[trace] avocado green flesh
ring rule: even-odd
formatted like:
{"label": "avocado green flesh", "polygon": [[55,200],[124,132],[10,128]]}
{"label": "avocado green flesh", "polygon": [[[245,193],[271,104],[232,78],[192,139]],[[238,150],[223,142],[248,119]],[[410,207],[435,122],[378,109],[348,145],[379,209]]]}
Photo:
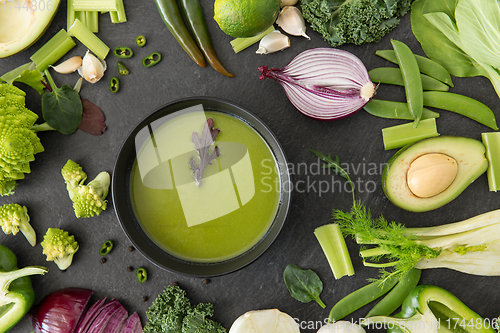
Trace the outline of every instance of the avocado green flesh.
{"label": "avocado green flesh", "polygon": [[[60,0],[54,0],[50,3],[50,7],[47,7],[47,2],[32,2],[32,0],[9,1],[5,0],[0,0],[0,58],[4,58],[17,53],[25,49],[31,45],[42,36],[54,17],[59,5]],[[39,7],[43,3],[43,7]]]}
{"label": "avocado green flesh", "polygon": [[[470,138],[446,136],[441,136],[420,141],[414,144],[401,149],[388,163],[384,172],[382,181],[387,198],[394,204],[408,211],[419,212],[429,211],[440,207],[448,203],[457,197],[461,193],[476,179],[486,171],[488,164],[485,154],[485,146],[480,142]],[[439,153],[444,154],[453,158],[457,161],[458,167],[457,175],[451,185],[442,192],[432,197],[426,198],[421,198],[414,195],[407,186],[407,172],[411,164],[416,158],[429,153]]]}

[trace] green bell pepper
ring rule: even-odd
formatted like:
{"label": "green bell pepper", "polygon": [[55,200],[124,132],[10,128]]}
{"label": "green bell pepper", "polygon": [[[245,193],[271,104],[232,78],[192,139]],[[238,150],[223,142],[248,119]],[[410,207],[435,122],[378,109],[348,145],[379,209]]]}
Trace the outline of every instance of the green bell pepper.
{"label": "green bell pepper", "polygon": [[24,317],[34,303],[35,296],[29,275],[40,274],[44,274],[49,271],[46,267],[31,266],[20,269],[17,266],[17,259],[15,255],[11,250],[4,246],[0,245],[0,333],[6,332]]}
{"label": "green bell pepper", "polygon": [[449,292],[437,286],[426,285],[422,285],[414,288],[410,293],[403,303],[401,312],[393,317],[383,316],[375,316],[366,318],[360,323],[364,326],[372,324],[382,324],[388,327],[388,333],[402,332],[407,333],[423,332],[430,333],[442,332],[481,333],[496,333],[490,321],[485,320],[480,316],[469,308],[455,296]]}

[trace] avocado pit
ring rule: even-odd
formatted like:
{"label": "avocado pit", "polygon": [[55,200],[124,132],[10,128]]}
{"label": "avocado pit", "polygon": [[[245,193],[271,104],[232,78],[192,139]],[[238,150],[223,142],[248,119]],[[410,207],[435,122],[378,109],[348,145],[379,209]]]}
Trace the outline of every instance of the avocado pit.
{"label": "avocado pit", "polygon": [[429,153],[418,157],[410,165],[407,172],[407,182],[409,190],[416,196],[422,198],[430,198],[446,190],[454,181],[458,172],[458,164],[455,159],[447,155],[439,153]]}

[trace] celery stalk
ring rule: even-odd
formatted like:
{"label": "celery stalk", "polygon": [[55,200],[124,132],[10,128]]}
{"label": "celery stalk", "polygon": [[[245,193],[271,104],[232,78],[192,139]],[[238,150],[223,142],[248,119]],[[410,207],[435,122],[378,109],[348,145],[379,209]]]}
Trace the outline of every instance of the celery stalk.
{"label": "celery stalk", "polygon": [[[86,15],[85,11],[75,11],[75,19],[79,19],[85,26],[86,24]],[[69,30],[71,26],[74,22],[74,19],[73,22],[68,28],[68,30]]]}
{"label": "celery stalk", "polygon": [[409,123],[386,128],[382,129],[383,139],[385,150],[389,150],[402,147],[404,146],[426,138],[434,137],[438,136],[435,118],[431,118],[420,121],[418,128],[413,128],[413,123]]}
{"label": "celery stalk", "polygon": [[347,275],[350,276],[354,275],[354,270],[350,256],[342,233],[338,224],[328,224],[315,229],[314,233],[320,244],[336,279],[340,279],[342,277]]}
{"label": "celery stalk", "polygon": [[42,72],[50,66],[56,63],[60,59],[76,45],[72,38],[68,35],[64,29],[62,29],[43,46],[29,58],[35,63],[37,69]]}
{"label": "celery stalk", "polygon": [[489,191],[498,191],[500,188],[500,132],[490,132],[488,133],[481,133],[482,141],[486,148],[486,157],[489,163],[487,171],[487,175],[489,187]]}
{"label": "celery stalk", "polygon": [[117,4],[118,0],[73,0],[73,6],[76,11],[98,12],[105,11],[118,11]]}
{"label": "celery stalk", "polygon": [[117,0],[117,9],[118,19],[119,23],[122,23],[127,22],[127,19],[124,6],[123,0]]}
{"label": "celery stalk", "polygon": [[69,34],[75,37],[94,53],[95,55],[104,60],[109,52],[109,47],[103,42],[93,33],[77,18],[68,31]]}
{"label": "celery stalk", "polygon": [[67,29],[69,29],[73,23],[76,17],[76,14],[73,5],[73,0],[68,0],[67,3]]}
{"label": "celery stalk", "polygon": [[252,37],[244,38],[239,38],[233,39],[230,43],[235,53],[238,53],[252,45],[258,42],[264,37],[271,32],[275,30],[274,26],[272,26],[260,34],[257,35]]}
{"label": "celery stalk", "polygon": [[116,11],[112,11],[108,12],[110,13],[111,22],[114,23],[122,23],[119,21],[118,12]]}
{"label": "celery stalk", "polygon": [[97,33],[99,28],[99,24],[98,22],[99,16],[99,12],[95,11],[87,11],[86,14],[86,25],[89,30],[94,33]]}

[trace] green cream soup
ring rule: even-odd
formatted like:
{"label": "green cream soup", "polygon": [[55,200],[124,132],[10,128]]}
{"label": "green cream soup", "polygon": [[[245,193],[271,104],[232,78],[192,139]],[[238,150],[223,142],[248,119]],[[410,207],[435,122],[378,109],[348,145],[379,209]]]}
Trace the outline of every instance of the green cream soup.
{"label": "green cream soup", "polygon": [[[172,255],[185,260],[199,262],[218,262],[238,256],[253,247],[264,236],[274,220],[280,200],[280,178],[277,170],[275,158],[266,143],[258,133],[244,122],[230,115],[218,112],[194,112],[183,114],[151,124],[143,138],[136,139],[137,159],[132,170],[131,195],[135,212],[144,231],[160,247]],[[201,163],[192,137],[195,131],[200,139],[207,119],[213,119],[215,128],[221,129],[214,142],[220,150],[220,156],[212,161],[202,172],[201,185],[197,187],[189,161],[194,157],[197,167]],[[208,153],[213,153],[214,145],[210,145]]]}

